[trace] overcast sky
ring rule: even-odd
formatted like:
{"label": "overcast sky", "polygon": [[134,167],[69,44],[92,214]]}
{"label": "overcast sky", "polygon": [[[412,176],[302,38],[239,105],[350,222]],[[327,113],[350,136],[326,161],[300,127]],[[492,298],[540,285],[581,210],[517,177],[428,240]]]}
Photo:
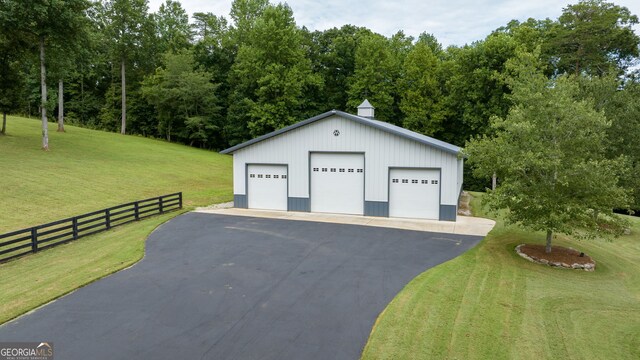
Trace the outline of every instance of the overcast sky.
{"label": "overcast sky", "polygon": [[[425,31],[434,34],[443,45],[461,45],[482,39],[493,30],[508,23],[512,18],[523,21],[530,17],[537,19],[551,18],[556,19],[567,4],[579,1],[537,0],[398,0],[394,1],[384,0],[288,0],[287,2],[293,10],[298,26],[305,26],[312,30],[323,30],[348,24],[366,27],[376,32],[389,36],[402,29],[407,35],[416,36]],[[228,17],[232,0],[179,0],[190,16],[195,12],[210,12]],[[618,0],[613,3],[629,8],[633,14],[640,15],[640,0]],[[149,0],[150,11],[155,12],[165,0]],[[640,26],[635,26],[636,33],[640,33]],[[272,4],[279,1],[271,0]]]}

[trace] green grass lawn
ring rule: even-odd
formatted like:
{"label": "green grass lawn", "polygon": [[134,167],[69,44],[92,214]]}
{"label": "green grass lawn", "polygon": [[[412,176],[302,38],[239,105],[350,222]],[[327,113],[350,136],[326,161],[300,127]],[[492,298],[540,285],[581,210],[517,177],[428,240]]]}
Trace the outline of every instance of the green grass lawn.
{"label": "green grass lawn", "polygon": [[146,238],[157,226],[181,213],[176,211],[120,227],[37,253],[28,255],[0,265],[0,324],[22,314],[78,288],[135,263],[143,257]]}
{"label": "green grass lawn", "polygon": [[232,200],[232,157],[175,144],[134,136],[128,136],[65,125],[66,133],[57,133],[55,124],[50,124],[50,152],[40,150],[41,138],[40,121],[9,116],[6,136],[0,136],[0,185],[2,192],[0,203],[0,233],[31,226],[140,199],[176,192],[183,191],[185,206],[198,206]]}
{"label": "green grass lawn", "polygon": [[[598,269],[594,272],[551,268],[528,262],[515,254],[514,247],[521,243],[544,243],[544,235],[506,226],[499,220],[493,231],[475,248],[455,259],[427,271],[416,278],[401,291],[380,316],[363,351],[363,359],[634,359],[640,358],[640,219],[632,217],[633,226],[631,235],[608,241],[603,240],[577,241],[560,236],[553,244],[573,247],[584,251],[596,260]],[[481,194],[476,194],[472,204],[476,215],[485,215],[479,205]]]}
{"label": "green grass lawn", "polygon": [[[55,124],[50,124],[50,153],[40,150],[40,122],[18,117],[8,117],[8,135],[0,137],[0,186],[2,193],[0,204],[0,233],[35,225],[123,203],[169,193],[183,191],[185,208],[232,200],[232,157],[156,140],[65,126],[67,133],[55,133]],[[129,224],[0,265],[0,324],[91,282],[135,263],[144,255],[144,242],[150,232],[160,224],[182,212],[176,211]]]}

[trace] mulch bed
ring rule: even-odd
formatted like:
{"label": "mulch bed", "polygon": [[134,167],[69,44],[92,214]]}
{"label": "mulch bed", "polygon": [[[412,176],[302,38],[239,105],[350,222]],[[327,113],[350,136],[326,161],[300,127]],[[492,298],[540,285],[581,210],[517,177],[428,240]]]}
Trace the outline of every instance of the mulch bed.
{"label": "mulch bed", "polygon": [[523,244],[516,247],[516,250],[519,255],[531,261],[542,264],[558,267],[581,269],[592,271],[595,269],[595,261],[589,256],[585,254],[580,256],[581,252],[574,249],[557,246],[552,246],[552,250],[551,253],[546,253],[544,245]]}

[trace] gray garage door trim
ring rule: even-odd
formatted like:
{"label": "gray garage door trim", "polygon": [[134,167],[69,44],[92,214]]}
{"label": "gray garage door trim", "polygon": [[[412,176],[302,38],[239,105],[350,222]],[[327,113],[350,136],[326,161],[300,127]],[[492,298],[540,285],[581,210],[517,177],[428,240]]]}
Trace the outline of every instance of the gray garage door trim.
{"label": "gray garage door trim", "polygon": [[309,211],[312,212],[311,208],[313,200],[312,197],[312,175],[313,171],[312,166],[312,155],[317,154],[341,154],[362,155],[363,163],[363,192],[362,196],[363,200],[363,215],[365,215],[366,203],[366,176],[367,172],[366,165],[366,156],[365,152],[355,151],[308,151],[308,183],[309,205]]}
{"label": "gray garage door trim", "polygon": [[389,211],[389,217],[391,213],[391,187],[392,181],[391,174],[392,170],[437,170],[439,175],[438,180],[438,185],[439,189],[438,194],[438,200],[439,216],[438,220],[443,220],[442,215],[443,215],[442,206],[442,168],[438,167],[388,167],[387,173],[388,177],[387,186],[387,196]]}
{"label": "gray garage door trim", "polygon": [[[249,208],[249,196],[250,198],[249,189],[249,167],[254,165],[259,166],[285,166],[287,174],[286,185],[287,210],[288,212],[289,186],[289,165],[284,163],[245,163],[245,195],[244,199],[238,199],[244,202],[245,208]],[[234,194],[234,202],[236,196]]]}

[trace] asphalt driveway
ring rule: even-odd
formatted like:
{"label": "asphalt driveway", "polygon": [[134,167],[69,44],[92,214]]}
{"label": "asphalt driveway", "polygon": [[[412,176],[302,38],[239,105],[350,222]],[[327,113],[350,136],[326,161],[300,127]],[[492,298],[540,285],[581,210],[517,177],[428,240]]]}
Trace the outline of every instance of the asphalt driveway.
{"label": "asphalt driveway", "polygon": [[157,229],[148,240],[145,258],[137,265],[96,282],[33,312],[0,327],[0,341],[53,341],[56,359],[357,359],[380,312],[410,280],[425,270],[457,256],[477,244],[481,237],[412,231],[377,227],[190,213],[178,217]]}

